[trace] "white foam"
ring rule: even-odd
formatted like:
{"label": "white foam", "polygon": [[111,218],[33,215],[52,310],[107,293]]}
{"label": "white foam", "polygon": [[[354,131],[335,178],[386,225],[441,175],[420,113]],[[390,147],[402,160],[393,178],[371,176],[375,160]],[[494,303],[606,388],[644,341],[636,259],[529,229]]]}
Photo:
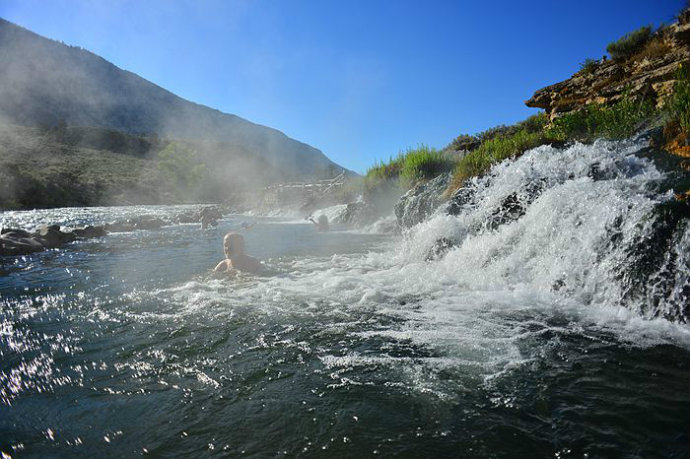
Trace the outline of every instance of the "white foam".
{"label": "white foam", "polygon": [[[600,340],[602,335],[626,346],[648,347],[666,343],[690,349],[690,329],[684,325],[642,315],[634,304],[625,303],[615,269],[626,261],[624,247],[649,232],[652,207],[669,197],[654,195],[650,187],[664,176],[649,162],[631,155],[639,144],[599,142],[591,146],[575,145],[562,152],[542,146],[517,159],[497,165],[486,178],[472,182],[476,198],[461,216],[438,215],[392,240],[389,250],[327,257],[305,257],[293,261],[283,273],[272,277],[247,277],[230,284],[220,281],[194,281],[175,289],[155,292],[158,297],[168,298],[188,313],[201,310],[220,315],[236,313],[285,324],[312,323],[324,334],[332,333],[373,344],[373,355],[352,351],[343,356],[330,349],[313,349],[338,384],[359,383],[349,370],[362,366],[397,368],[409,384],[427,390],[439,371],[453,370],[468,377],[488,380],[532,360],[542,337],[551,332],[574,333]],[[494,227],[487,224],[504,201],[515,192],[524,203],[524,214],[517,220]],[[439,238],[453,239],[455,247],[437,261],[426,261],[428,252]],[[544,190],[530,199],[528,187],[541,182]],[[601,181],[589,177],[593,165],[597,163]],[[420,350],[419,355],[399,355],[408,347]],[[688,282],[687,271],[677,274],[679,285]],[[611,231],[621,232],[619,243],[611,244]],[[687,251],[681,252],[681,264],[688,261]],[[688,232],[679,243],[689,245]],[[397,348],[398,356],[387,351]]]}

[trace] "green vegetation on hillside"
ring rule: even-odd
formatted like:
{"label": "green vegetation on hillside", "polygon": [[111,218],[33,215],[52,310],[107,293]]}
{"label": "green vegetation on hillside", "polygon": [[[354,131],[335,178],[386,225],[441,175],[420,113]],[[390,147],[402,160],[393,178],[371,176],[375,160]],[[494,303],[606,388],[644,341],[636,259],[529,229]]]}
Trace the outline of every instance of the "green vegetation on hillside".
{"label": "green vegetation on hillside", "polygon": [[[0,209],[11,209],[114,204],[127,204],[133,201],[140,203],[158,203],[160,179],[154,163],[136,148],[130,155],[102,148],[105,144],[111,145],[109,131],[101,130],[104,137],[96,141],[97,128],[67,128],[60,124],[52,127],[33,128],[10,125],[0,125]],[[152,146],[150,140],[143,137],[127,135],[127,143]],[[80,138],[86,142],[76,141]]]}
{"label": "green vegetation on hillside", "polygon": [[387,163],[381,162],[369,169],[365,177],[365,188],[370,189],[378,187],[384,182],[399,181],[402,186],[409,186],[420,180],[427,180],[445,172],[451,171],[457,162],[452,155],[444,151],[439,151],[422,144],[415,148],[409,148],[404,152],[399,153],[397,157],[391,158]]}
{"label": "green vegetation on hillside", "polygon": [[606,49],[614,60],[624,60],[631,57],[643,49],[643,48],[649,41],[652,38],[653,30],[651,26],[643,26],[636,30],[632,31],[615,41],[610,43],[609,44]]}
{"label": "green vegetation on hillside", "polygon": [[194,152],[194,148],[186,143],[172,142],[153,136],[139,136],[101,128],[66,126],[63,122],[49,127],[28,127],[12,125],[0,125],[0,209],[16,209],[79,206],[171,203],[187,202],[222,198],[226,189],[220,186],[223,177],[209,181],[205,162],[210,161],[209,156],[202,158]]}
{"label": "green vegetation on hillside", "polygon": [[580,64],[580,69],[578,73],[582,75],[587,75],[591,74],[595,71],[599,64],[600,63],[596,60],[591,58],[587,58],[586,60],[581,63]]}
{"label": "green vegetation on hillside", "polygon": [[172,187],[174,195],[181,199],[199,198],[201,188],[208,176],[207,168],[205,164],[201,162],[195,151],[177,142],[170,142],[164,149],[158,152],[157,157],[157,167],[163,176]]}
{"label": "green vegetation on hillside", "polygon": [[[651,101],[637,100],[627,96],[612,106],[590,105],[578,111],[562,115],[550,123],[545,113],[539,113],[511,126],[498,126],[473,136],[465,134],[460,135],[443,150],[438,151],[423,145],[415,149],[410,149],[385,163],[381,162],[368,170],[363,184],[365,191],[371,193],[386,187],[398,186],[403,189],[420,180],[428,180],[446,171],[454,170],[449,192],[458,188],[468,179],[484,174],[495,164],[509,158],[515,158],[530,149],[547,144],[575,141],[589,142],[598,138],[621,139],[634,135],[640,127],[656,113]],[[688,113],[688,107],[682,104],[690,104],[690,79],[685,87],[679,84],[675,104],[679,113]],[[682,121],[690,127],[690,116]]]}
{"label": "green vegetation on hillside", "polygon": [[644,121],[654,113],[654,106],[648,101],[636,101],[627,96],[612,106],[607,107],[596,104],[589,105],[583,109],[563,115],[553,121],[544,131],[546,138],[550,140],[561,141],[570,141],[574,140],[589,141],[599,138],[620,139],[632,136]]}
{"label": "green vegetation on hillside", "polygon": [[449,191],[457,189],[468,179],[486,173],[491,166],[506,159],[517,157],[527,150],[546,144],[573,141],[592,141],[598,138],[621,139],[632,136],[654,113],[654,108],[649,101],[636,101],[629,97],[624,97],[621,101],[609,107],[593,104],[581,110],[563,115],[549,124],[546,115],[541,113],[513,126],[502,129],[501,133],[482,141],[479,147],[469,153],[457,164]]}
{"label": "green vegetation on hillside", "polygon": [[690,72],[687,66],[681,66],[676,75],[677,79],[674,88],[674,92],[667,102],[666,107],[669,117],[669,121],[673,123],[677,123],[681,130],[686,134],[690,134]]}
{"label": "green vegetation on hillside", "polygon": [[[518,156],[527,150],[545,144],[547,140],[542,129],[533,131],[524,127],[511,134],[497,136],[482,142],[479,147],[462,158],[456,166],[450,188],[459,188],[467,179],[483,174],[489,170],[491,166],[506,159]],[[542,115],[535,115],[541,117]]]}
{"label": "green vegetation on hillside", "polygon": [[676,76],[677,79],[674,86],[674,91],[665,104],[666,123],[664,129],[664,136],[667,149],[677,155],[690,158],[690,70],[687,65],[679,67]]}

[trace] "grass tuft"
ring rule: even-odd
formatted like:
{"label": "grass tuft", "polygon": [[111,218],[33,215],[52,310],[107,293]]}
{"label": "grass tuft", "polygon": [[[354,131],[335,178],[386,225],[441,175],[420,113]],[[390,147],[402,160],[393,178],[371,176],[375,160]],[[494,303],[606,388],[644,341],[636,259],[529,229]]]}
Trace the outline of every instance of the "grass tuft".
{"label": "grass tuft", "polygon": [[480,147],[467,155],[459,161],[455,169],[449,189],[453,190],[459,188],[467,180],[473,177],[486,173],[492,165],[509,158],[515,157],[521,154],[525,151],[547,143],[547,140],[541,131],[535,132],[529,132],[529,130],[523,127],[512,134],[494,137],[482,143]]}
{"label": "grass tuft", "polygon": [[455,162],[452,156],[446,153],[438,151],[425,145],[421,144],[416,148],[410,148],[404,153],[400,152],[396,158],[391,157],[387,163],[380,162],[367,171],[364,184],[368,183],[369,187],[376,186],[377,182],[399,179],[409,185],[420,180],[426,180],[453,169]]}

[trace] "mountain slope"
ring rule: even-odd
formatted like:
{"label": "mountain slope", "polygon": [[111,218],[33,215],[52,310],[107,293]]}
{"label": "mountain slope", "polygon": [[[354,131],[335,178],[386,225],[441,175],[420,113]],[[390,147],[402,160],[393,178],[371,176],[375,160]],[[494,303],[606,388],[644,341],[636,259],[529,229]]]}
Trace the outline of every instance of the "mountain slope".
{"label": "mountain slope", "polygon": [[0,121],[27,126],[54,125],[63,121],[70,125],[99,127],[133,133],[156,134],[167,138],[200,141],[222,142],[226,150],[213,159],[232,162],[234,149],[244,152],[249,152],[264,164],[269,163],[275,170],[272,175],[287,180],[331,177],[343,169],[328,159],[322,152],[308,145],[290,138],[281,132],[183,99],[130,72],[120,69],[97,55],[77,47],[72,47],[40,36],[0,18]]}

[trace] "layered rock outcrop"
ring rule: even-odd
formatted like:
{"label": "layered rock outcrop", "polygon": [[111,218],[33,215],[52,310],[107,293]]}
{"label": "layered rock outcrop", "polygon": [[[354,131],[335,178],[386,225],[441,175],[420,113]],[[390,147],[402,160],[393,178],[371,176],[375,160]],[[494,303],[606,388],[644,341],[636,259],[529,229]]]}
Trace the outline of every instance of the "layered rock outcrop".
{"label": "layered rock outcrop", "polygon": [[544,109],[551,119],[593,103],[602,104],[611,104],[620,100],[625,94],[637,100],[651,101],[658,109],[663,105],[665,100],[672,92],[679,66],[690,64],[690,10],[679,16],[678,22],[657,31],[645,46],[636,54],[624,60],[602,59],[598,61],[591,61],[569,79],[537,90],[531,98],[525,102],[527,106]]}

